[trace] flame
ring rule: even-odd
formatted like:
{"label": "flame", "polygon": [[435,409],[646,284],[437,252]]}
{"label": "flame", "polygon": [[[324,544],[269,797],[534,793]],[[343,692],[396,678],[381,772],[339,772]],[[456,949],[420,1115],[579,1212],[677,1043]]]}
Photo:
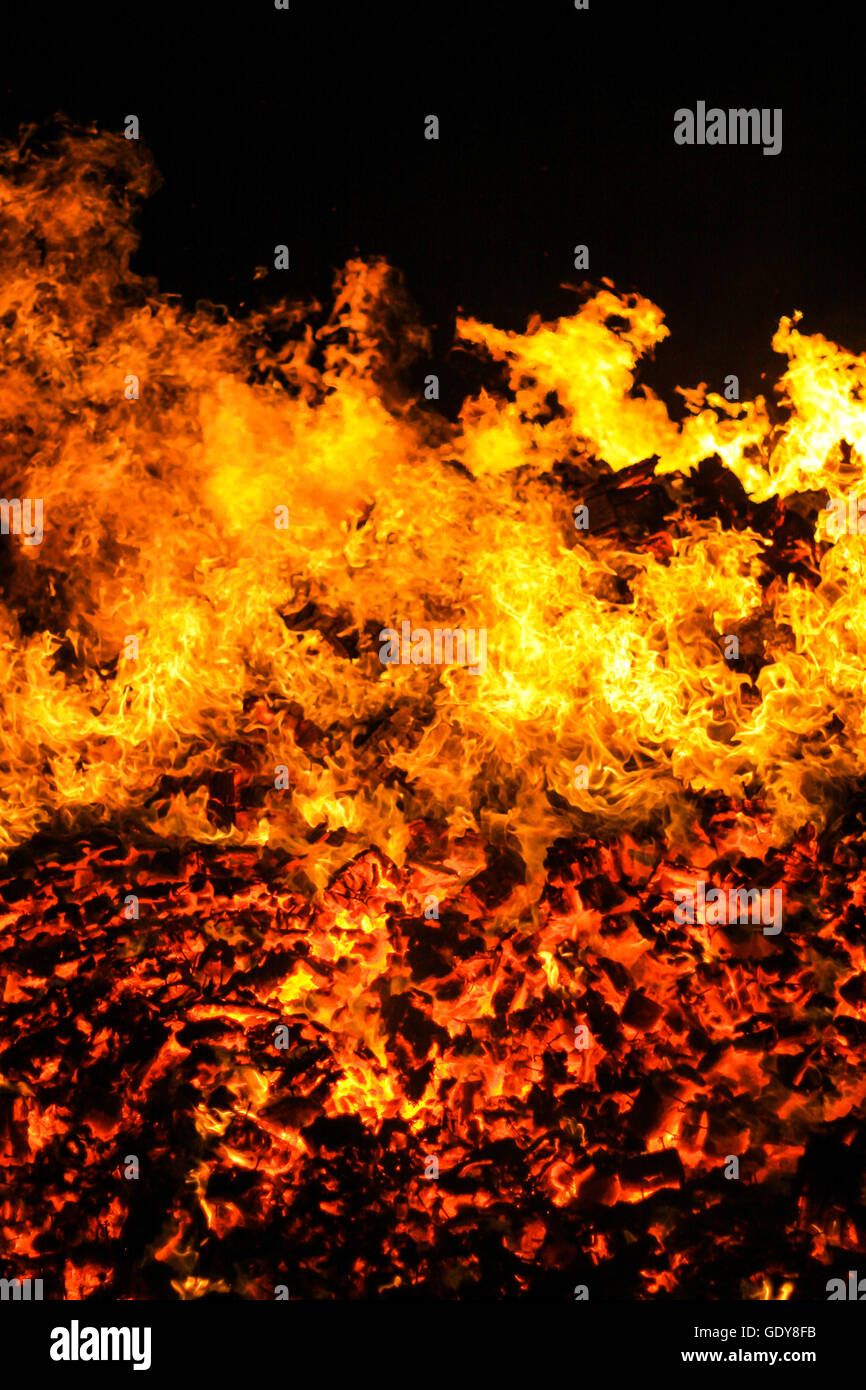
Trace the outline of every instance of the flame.
{"label": "flame", "polygon": [[[452,420],[406,387],[406,370],[429,346],[396,272],[382,260],[353,260],[336,277],[332,310],[276,298],[239,320],[211,305],[190,310],[133,271],[135,208],[157,182],[149,157],[120,137],[64,129],[48,151],[27,131],[0,152],[3,496],[45,500],[42,544],[8,538],[0,606],[3,949],[27,952],[3,981],[6,1009],[62,1023],[81,1070],[123,1064],[123,1093],[83,1117],[63,1099],[68,1063],[37,1048],[38,1067],[0,1059],[10,1101],[6,1161],[25,1170],[70,1143],[78,1125],[95,1168],[147,1147],[155,1164],[189,1144],[185,1175],[147,1249],[180,1299],[233,1289],[270,1297],[268,1275],[212,1267],[201,1250],[282,1218],[297,1235],[305,1182],[320,1174],[325,1216],[342,1212],[331,1133],[365,1133],[367,1172],[398,1172],[397,1232],[353,1271],[354,1289],[397,1290],[423,1278],[405,1242],[432,1249],[435,1227],[529,1207],[501,1242],[519,1288],[533,1264],[569,1269],[577,1243],[593,1265],[613,1259],[618,1245],[604,1212],[650,1209],[642,1292],[673,1291],[687,1271],[665,1202],[712,1210],[724,1155],[740,1154],[755,1183],[795,1171],[816,1128],[845,1124],[866,1098],[857,1056],[863,947],[851,929],[841,936],[833,876],[846,876],[858,911],[866,889],[855,837],[831,841],[847,795],[866,771],[861,537],[827,532],[825,502],[864,486],[866,361],[783,319],[772,344],[786,360],[775,398],[732,403],[700,386],[684,389],[681,421],[637,378],[668,332],[659,307],[606,283],[552,324],[533,319],[521,335],[460,317],[456,341],[490,376]],[[673,930],[671,894],[703,877],[722,887],[741,881],[744,863],[785,884],[787,916],[811,927],[787,938],[784,975],[769,939],[729,937],[706,921]],[[379,632],[401,623],[487,631],[485,669],[381,663]],[[170,1097],[188,1075],[188,1128],[144,1138],[152,1096]],[[35,1187],[21,1210],[4,1212],[6,1248],[24,1254],[19,1228],[49,1228]],[[67,1027],[67,1001],[94,971],[105,986],[90,1015]],[[124,1041],[118,1011],[161,1021],[140,1056]],[[447,1296],[481,1276],[478,1259],[437,1264]],[[105,1271],[71,1264],[63,1277],[70,1298],[100,1289]],[[122,1188],[93,1228],[119,1231],[133,1199]],[[52,964],[36,947],[47,927],[67,944]],[[429,1153],[449,1176],[441,1188],[421,1176]],[[293,1031],[285,1058],[271,1044],[277,1023]],[[762,1019],[780,1045],[751,1046]],[[592,524],[576,531],[572,508],[585,501]],[[138,897],[142,918],[124,919],[125,894]],[[592,1038],[586,1053],[571,1044],[580,1022]],[[727,636],[739,637],[743,661],[725,658]],[[624,1131],[628,1164],[610,1166]],[[832,1064],[833,1087],[809,1078]]]}
{"label": "flame", "polygon": [[[574,531],[552,472],[570,459],[586,484],[655,456],[655,476],[684,475],[715,454],[756,503],[802,491],[851,489],[861,481],[864,362],[783,322],[773,344],[789,361],[778,387],[788,418],[772,426],[764,399],[735,406],[699,389],[685,393],[691,414],[676,426],[661,401],[634,381],[640,363],[666,335],[660,310],[639,296],[600,290],[570,317],[512,334],[460,318],[458,340],[506,366],[510,399],[480,392],[453,426],[383,387],[382,322],[397,290],[385,263],[352,262],[338,278],[333,313],[317,330],[281,301],[243,325],[161,299],[130,270],[129,205],[154,183],[148,162],[108,135],[77,143],[67,134],[54,161],[34,159],[25,142],[5,152],[3,182],[4,433],[7,492],[45,498],[47,529],[40,547],[14,546],[2,614],[5,707],[1,843],[10,849],[47,824],[75,825],[88,813],[127,818],[157,836],[270,848],[296,860],[316,887],[371,844],[400,866],[419,815],[440,821],[453,837],[501,826],[517,841],[536,881],[552,841],[583,823],[620,831],[640,818],[685,833],[696,795],[762,796],[777,845],[808,824],[823,824],[838,781],[864,773],[858,678],[866,632],[857,612],[863,561],[857,536],[802,550],[809,580],[774,575],[768,539],[752,528],[725,530],[717,517],[675,517],[663,536],[608,539]],[[375,632],[405,613],[413,620],[486,627],[492,656],[485,673],[380,665]],[[216,761],[248,795],[244,813],[230,826],[214,827],[202,795]],[[761,667],[754,682],[724,659],[720,636],[760,622]],[[275,791],[272,768],[291,766],[291,788]],[[309,832],[318,828],[341,843],[310,849]],[[140,378],[140,400],[124,399],[126,374]],[[572,772],[587,766],[590,786],[575,790]],[[274,527],[274,508],[288,508],[288,530]],[[139,640],[138,658],[125,656],[127,636]]]}

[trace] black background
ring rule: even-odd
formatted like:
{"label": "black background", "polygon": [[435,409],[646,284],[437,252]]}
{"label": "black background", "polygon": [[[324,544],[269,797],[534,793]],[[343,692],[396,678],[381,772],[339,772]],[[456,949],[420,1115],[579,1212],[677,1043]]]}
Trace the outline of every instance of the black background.
{"label": "black background", "polygon": [[[805,332],[821,332],[858,352],[866,346],[866,293],[859,198],[864,166],[860,112],[863,60],[854,5],[635,3],[595,0],[581,13],[567,0],[292,0],[289,11],[276,11],[272,0],[230,4],[35,7],[28,17],[3,21],[0,135],[56,114],[118,130],[133,112],[165,182],[141,215],[142,245],[133,265],[191,304],[201,297],[236,309],[267,294],[328,297],[333,272],[351,255],[383,254],[399,268],[433,335],[437,367],[446,373],[456,311],[519,330],[534,311],[547,318],[574,311],[575,298],[562,284],[587,278],[573,267],[573,245],[589,245],[591,278],[610,276],[619,289],[637,289],[663,307],[672,335],[644,377],[671,399],[671,387],[706,381],[717,390],[728,372],[738,373],[743,395],[766,389],[782,366],[768,344],[781,314],[803,309]],[[676,147],[672,113],[701,99],[718,106],[783,107],[783,149],[773,158],[756,147]],[[273,246],[289,244],[292,269],[253,283],[255,266],[273,265]],[[440,117],[441,140],[424,140],[424,117]]]}

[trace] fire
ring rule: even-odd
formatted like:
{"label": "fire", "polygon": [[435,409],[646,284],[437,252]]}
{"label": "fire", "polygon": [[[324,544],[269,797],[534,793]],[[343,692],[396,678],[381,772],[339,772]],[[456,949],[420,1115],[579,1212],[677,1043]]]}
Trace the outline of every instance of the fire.
{"label": "fire", "polygon": [[[866,361],[783,318],[772,344],[787,362],[772,400],[730,402],[701,385],[684,390],[681,421],[637,378],[668,332],[660,308],[605,281],[567,316],[514,334],[462,316],[456,342],[484,362],[489,380],[451,421],[406,388],[406,369],[429,349],[397,273],[381,260],[351,261],[337,277],[331,311],[278,298],[239,321],[212,305],[190,310],[132,271],[134,211],[157,177],[133,141],[65,130],[47,151],[26,131],[0,161],[3,497],[43,499],[42,542],[6,539],[2,600],[2,935],[7,1032],[1,1056],[4,1160],[17,1176],[2,1219],[5,1254],[75,1297],[112,1284],[125,1297],[272,1296],[276,1282],[335,1297],[428,1286],[448,1298],[474,1288],[568,1290],[573,1268],[607,1270],[637,1241],[630,1297],[686,1291],[723,1236],[740,1261],[734,1283],[780,1298],[859,1236],[810,1176],[810,1144],[852,1152],[863,1081],[862,837],[845,804],[866,770],[862,539],[825,526],[826,502],[864,487]],[[785,889],[783,935],[673,919],[674,892],[697,882]],[[484,631],[488,658],[478,667],[380,660],[381,629]],[[752,1233],[760,1185],[786,1190],[779,1270],[765,1270]],[[126,1249],[133,1231],[137,1257],[95,1260],[89,1241]],[[335,1252],[349,1224],[359,1244],[344,1268]],[[738,1183],[721,1176],[731,1154],[742,1164]]]}

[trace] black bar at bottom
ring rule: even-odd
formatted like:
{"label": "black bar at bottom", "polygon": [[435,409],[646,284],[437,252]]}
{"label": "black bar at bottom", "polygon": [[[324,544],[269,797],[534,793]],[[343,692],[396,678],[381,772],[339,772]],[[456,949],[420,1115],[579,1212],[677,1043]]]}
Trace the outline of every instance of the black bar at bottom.
{"label": "black bar at bottom", "polygon": [[697,1383],[710,1368],[731,1372],[758,1366],[767,1372],[806,1370],[823,1377],[859,1366],[865,1315],[854,1302],[772,1302],[702,1303],[673,1301],[630,1303],[579,1301],[561,1304],[528,1301],[444,1303],[416,1298],[360,1303],[291,1300],[268,1303],[212,1298],[174,1303],[0,1302],[0,1334],[8,1356],[14,1351],[17,1372],[39,1373],[50,1384],[83,1384],[133,1376],[133,1383],[166,1383],[178,1374],[196,1376],[195,1384],[247,1388],[251,1379],[280,1387],[315,1381],[327,1390],[338,1381],[347,1387],[369,1382],[388,1390],[395,1381],[448,1386],[458,1372],[463,1384],[478,1378],[488,1387],[500,1375],[503,1390],[526,1374],[536,1383],[568,1385],[594,1373],[630,1378],[639,1385],[673,1373]]}

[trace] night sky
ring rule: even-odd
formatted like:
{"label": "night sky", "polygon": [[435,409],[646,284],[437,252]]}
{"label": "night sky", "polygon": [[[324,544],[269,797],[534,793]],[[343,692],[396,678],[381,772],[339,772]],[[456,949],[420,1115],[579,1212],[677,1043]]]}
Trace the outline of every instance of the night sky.
{"label": "night sky", "polygon": [[[802,309],[805,332],[821,332],[855,350],[866,349],[866,278],[860,198],[865,164],[857,115],[863,67],[849,6],[631,4],[594,0],[580,13],[571,0],[293,1],[287,13],[265,0],[234,5],[182,4],[34,10],[5,26],[0,134],[56,114],[122,131],[124,116],[135,112],[164,182],[142,214],[142,247],[133,265],[191,304],[201,297],[236,309],[266,294],[327,297],[334,271],[353,255],[383,254],[405,273],[407,287],[434,334],[434,358],[449,399],[448,353],[457,310],[518,330],[535,311],[547,319],[574,311],[575,297],[561,284],[609,276],[621,290],[637,289],[663,307],[672,335],[642,376],[671,400],[671,387],[705,381],[718,390],[729,371],[739,375],[743,396],[765,389],[782,365],[768,345],[780,315]],[[700,100],[710,105],[783,108],[783,148],[776,158],[758,147],[682,148],[674,144],[674,110]],[[292,269],[253,283],[254,267],[273,264],[273,246],[289,244]],[[442,122],[439,142],[424,140],[424,117],[434,112]],[[572,247],[589,245],[589,275],[573,268]]]}

